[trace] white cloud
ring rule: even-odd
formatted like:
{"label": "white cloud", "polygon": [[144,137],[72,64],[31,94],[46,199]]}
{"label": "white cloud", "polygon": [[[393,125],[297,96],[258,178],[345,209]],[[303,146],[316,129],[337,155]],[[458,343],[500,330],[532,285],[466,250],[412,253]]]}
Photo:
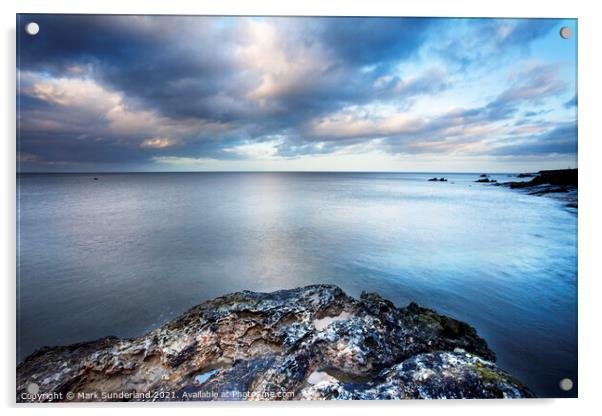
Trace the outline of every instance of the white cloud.
{"label": "white cloud", "polygon": [[161,156],[157,157],[153,157],[151,160],[157,163],[166,165],[170,165],[176,167],[191,168],[206,167],[215,164],[219,165],[220,161],[210,158],[198,158],[188,157],[166,156]]}
{"label": "white cloud", "polygon": [[75,78],[44,78],[38,74],[28,73],[20,75],[29,86],[24,88],[23,93],[49,103],[65,107],[74,107],[85,108],[91,112],[95,112],[106,113],[121,103],[122,97],[118,93],[107,91],[95,82],[89,79]]}
{"label": "white cloud", "polygon": [[276,157],[278,152],[277,146],[283,142],[280,140],[269,141],[243,144],[236,146],[223,149],[223,152],[237,155],[245,158],[258,159],[267,159]]}
{"label": "white cloud", "polygon": [[257,72],[260,80],[259,84],[248,93],[247,97],[257,102],[261,105],[266,105],[268,99],[296,91],[304,90],[318,82],[331,64],[331,60],[318,43],[303,42],[295,32],[294,22],[287,20],[288,27],[250,20],[246,22],[242,32],[246,42],[236,50],[236,56],[243,69],[250,69]]}
{"label": "white cloud", "polygon": [[91,79],[76,77],[48,78],[37,73],[25,72],[19,74],[23,86],[22,93],[58,107],[51,112],[40,112],[32,121],[37,130],[69,131],[79,124],[94,123],[95,129],[99,126],[112,135],[118,135],[122,138],[131,137],[138,141],[141,136],[151,137],[142,142],[141,148],[162,148],[171,146],[186,136],[194,136],[200,133],[207,135],[216,134],[233,128],[227,123],[197,119],[174,119],[163,116],[152,110],[135,108],[127,104],[123,93],[111,90]]}
{"label": "white cloud", "polygon": [[154,137],[146,139],[141,143],[141,147],[146,148],[154,148],[159,149],[168,147],[173,146],[176,142],[172,139],[168,137]]}
{"label": "white cloud", "polygon": [[312,135],[318,137],[330,137],[345,138],[368,137],[374,138],[405,133],[412,133],[417,131],[423,126],[423,122],[420,118],[404,113],[393,113],[383,117],[372,117],[361,109],[347,110],[332,114],[311,122],[308,128],[308,132]]}

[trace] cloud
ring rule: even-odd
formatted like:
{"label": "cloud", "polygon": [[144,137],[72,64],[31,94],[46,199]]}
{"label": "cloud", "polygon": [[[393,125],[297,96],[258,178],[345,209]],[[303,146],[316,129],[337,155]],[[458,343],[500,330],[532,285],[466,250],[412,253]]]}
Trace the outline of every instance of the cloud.
{"label": "cloud", "polygon": [[[504,151],[497,149],[493,141],[515,136],[523,137],[525,133],[533,133],[547,130],[549,126],[529,124],[517,129],[506,125],[507,121],[515,117],[520,107],[526,105],[531,107],[541,104],[548,98],[556,96],[566,90],[566,83],[559,78],[559,73],[555,66],[531,62],[517,64],[519,69],[513,72],[508,86],[483,106],[468,108],[454,108],[440,114],[417,117],[405,112],[392,113],[386,116],[378,116],[370,113],[368,109],[355,107],[350,110],[329,115],[313,121],[306,131],[308,137],[334,142],[331,148],[347,144],[350,139],[366,141],[382,138],[381,147],[391,153],[410,154],[432,153],[463,154],[479,154],[489,151],[496,154]],[[547,153],[559,153],[557,143],[553,141],[545,140],[547,136],[533,136],[530,148],[544,154],[547,145],[550,149]],[[525,152],[526,146],[508,146],[505,152],[516,149],[517,155]],[[567,137],[568,142],[576,142],[576,135]],[[542,110],[536,114],[543,114],[548,111]],[[530,117],[534,113],[524,116]]]}
{"label": "cloud", "polygon": [[215,163],[217,159],[205,158],[193,158],[187,157],[165,156],[153,156],[152,161],[159,163],[168,165],[181,166],[207,165],[208,164]]}
{"label": "cloud", "polygon": [[173,139],[166,137],[155,137],[153,138],[145,139],[140,146],[144,148],[153,148],[160,149],[172,146],[176,143]]}
{"label": "cloud", "polygon": [[402,113],[392,114],[386,117],[377,118],[361,112],[350,110],[336,113],[312,122],[307,130],[308,135],[326,140],[334,138],[338,139],[345,138],[376,138],[407,133],[414,133],[418,131],[423,127],[422,119]]}
{"label": "cloud", "polygon": [[47,78],[40,74],[29,72],[22,72],[20,75],[20,81],[22,86],[21,93],[41,101],[48,105],[49,109],[53,107],[59,109],[66,108],[79,109],[81,113],[86,113],[96,115],[100,113],[106,114],[122,102],[121,94],[106,90],[101,86],[91,79],[81,78],[69,78],[65,77],[55,78]]}
{"label": "cloud", "polygon": [[435,32],[431,34],[432,49],[451,65],[457,66],[463,70],[488,71],[495,69],[501,63],[505,64],[517,58],[521,59],[528,55],[533,42],[541,39],[558,26],[558,19],[519,19],[471,19],[467,20],[445,19],[445,24],[448,30]]}
{"label": "cloud", "polygon": [[574,97],[564,103],[564,107],[566,108],[570,108],[577,107],[578,105],[578,97],[576,93],[574,96]]}
{"label": "cloud", "polygon": [[[49,78],[33,73],[25,72],[20,74],[22,87],[21,100],[20,117],[22,121],[18,132],[21,151],[37,156],[27,161],[42,163],[58,162],[62,163],[70,161],[77,164],[96,163],[123,163],[128,161],[138,163],[148,159],[148,152],[172,147],[185,137],[189,148],[208,148],[212,146],[210,137],[230,129],[227,125],[200,119],[173,119],[161,115],[155,111],[138,108],[127,104],[123,93],[110,90],[93,80],[86,78]],[[147,152],[141,153],[141,148]]]}
{"label": "cloud", "polygon": [[[255,73],[258,82],[247,94],[248,98],[257,102],[259,106],[264,107],[269,99],[292,95],[309,90],[319,88],[324,81],[324,77],[328,78],[328,73],[331,65],[328,54],[318,42],[303,42],[298,31],[279,25],[273,25],[265,21],[251,21],[244,24],[242,30],[245,40],[243,45],[235,48],[236,58],[240,66]],[[293,42],[296,47],[290,47]]]}
{"label": "cloud", "polygon": [[524,102],[538,102],[550,96],[556,95],[562,92],[566,89],[567,83],[559,78],[559,69],[557,65],[552,64],[528,63],[525,69],[522,69],[512,77],[512,85],[501,94],[496,102],[503,102],[511,104],[516,104]]}
{"label": "cloud", "polygon": [[273,158],[278,155],[278,146],[282,144],[282,140],[274,140],[272,141],[254,143],[247,143],[241,144],[231,147],[224,148],[225,153],[236,155],[242,158],[249,159],[268,159]]}
{"label": "cloud", "polygon": [[515,143],[498,147],[493,153],[497,155],[506,155],[527,156],[557,154],[577,155],[577,140],[578,130],[576,122],[569,122],[557,126],[543,133],[529,136],[525,136],[515,139]]}
{"label": "cloud", "polygon": [[92,170],[96,164],[113,164],[116,169],[129,169],[127,165],[204,162],[217,160],[286,159],[371,150],[393,154],[470,154],[496,149],[495,140],[523,136],[536,124],[528,117],[552,117],[551,103],[573,85],[556,70],[556,64],[532,58],[529,44],[543,38],[558,20],[488,19],[371,18],[211,17],[163,16],[34,15],[42,29],[36,37],[21,35],[18,66],[19,82],[20,151],[26,154],[24,168],[44,169],[45,164],[78,164]]}
{"label": "cloud", "polygon": [[317,30],[319,37],[338,58],[347,63],[353,65],[383,67],[392,63],[410,58],[416,54],[426,39],[429,30],[438,25],[439,19],[417,18],[374,18],[351,17],[347,18],[328,18],[320,19]]}
{"label": "cloud", "polygon": [[391,97],[400,97],[411,98],[422,95],[436,94],[450,87],[451,85],[447,72],[440,68],[435,67],[418,74],[412,74],[405,78],[389,75],[384,75],[376,79],[373,83],[374,88],[380,92],[380,98]]}

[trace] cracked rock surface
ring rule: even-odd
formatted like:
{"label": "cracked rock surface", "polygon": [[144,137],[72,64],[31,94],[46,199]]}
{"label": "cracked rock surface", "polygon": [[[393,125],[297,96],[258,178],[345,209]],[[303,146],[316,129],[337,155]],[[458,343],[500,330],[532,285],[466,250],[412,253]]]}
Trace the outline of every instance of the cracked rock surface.
{"label": "cracked rock surface", "polygon": [[[401,309],[374,293],[363,293],[358,300],[347,296],[340,288],[330,285],[315,285],[270,293],[238,292],[211,300],[194,307],[178,318],[138,338],[126,339],[107,337],[91,342],[39,349],[17,366],[17,401],[50,401],[269,400],[330,399],[498,398],[534,397],[532,393],[518,381],[495,365],[495,355],[471,326],[412,303]],[[33,382],[38,394],[27,396]]]}

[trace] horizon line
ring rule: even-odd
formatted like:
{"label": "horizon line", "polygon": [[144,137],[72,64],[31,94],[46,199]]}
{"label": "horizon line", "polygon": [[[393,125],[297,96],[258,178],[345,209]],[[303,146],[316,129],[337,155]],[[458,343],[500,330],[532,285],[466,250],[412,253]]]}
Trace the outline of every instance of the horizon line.
{"label": "horizon line", "polygon": [[559,170],[572,170],[577,168],[570,167],[559,169],[543,169],[527,171],[507,171],[501,172],[497,171],[367,171],[347,171],[343,170],[339,171],[322,171],[318,170],[314,171],[272,170],[237,170],[193,171],[195,170],[187,171],[16,171],[16,174],[108,174],[163,174],[180,173],[184,174],[195,173],[348,173],[395,174],[481,174],[485,173],[490,174],[495,174],[538,173],[542,171]]}

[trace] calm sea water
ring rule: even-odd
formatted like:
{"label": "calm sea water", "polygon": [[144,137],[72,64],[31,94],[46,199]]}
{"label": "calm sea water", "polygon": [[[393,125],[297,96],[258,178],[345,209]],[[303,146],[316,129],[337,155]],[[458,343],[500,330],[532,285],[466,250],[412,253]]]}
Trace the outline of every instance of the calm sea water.
{"label": "calm sea water", "polygon": [[[427,182],[431,174],[294,173],[173,173],[169,174],[22,174],[18,176],[18,361],[41,346],[74,343],[108,335],[137,336],[205,300],[238,290],[269,291],[317,283],[334,283],[356,297],[364,290],[378,292],[400,306],[412,301],[468,322],[475,327],[498,355],[498,365],[512,373],[541,396],[562,396],[557,384],[562,377],[577,379],[577,215],[558,201],[473,182],[478,174],[445,174],[449,183]],[[505,175],[496,176],[501,180],[512,180]]]}

